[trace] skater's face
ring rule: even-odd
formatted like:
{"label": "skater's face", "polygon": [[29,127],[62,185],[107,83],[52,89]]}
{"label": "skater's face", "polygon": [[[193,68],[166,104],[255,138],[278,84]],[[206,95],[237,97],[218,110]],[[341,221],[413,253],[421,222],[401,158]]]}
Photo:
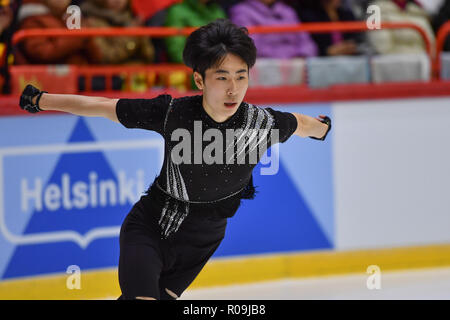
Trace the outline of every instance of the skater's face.
{"label": "skater's face", "polygon": [[248,80],[249,72],[248,67],[243,59],[236,55],[228,53],[221,63],[206,70],[204,78],[197,72],[194,72],[194,77],[197,87],[203,91],[203,106],[206,112],[217,122],[224,122],[234,114],[243,100],[248,88],[249,78]]}

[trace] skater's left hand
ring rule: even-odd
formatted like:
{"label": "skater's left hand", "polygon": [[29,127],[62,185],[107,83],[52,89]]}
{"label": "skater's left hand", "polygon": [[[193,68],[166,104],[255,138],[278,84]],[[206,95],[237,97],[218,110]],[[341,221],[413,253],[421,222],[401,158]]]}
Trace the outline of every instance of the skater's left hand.
{"label": "skater's left hand", "polygon": [[327,124],[328,126],[328,127],[325,133],[322,138],[319,138],[311,136],[309,137],[316,140],[319,140],[324,141],[328,133],[331,129],[331,119],[327,116],[323,115],[319,115],[318,119],[317,117],[316,119],[323,123]]}

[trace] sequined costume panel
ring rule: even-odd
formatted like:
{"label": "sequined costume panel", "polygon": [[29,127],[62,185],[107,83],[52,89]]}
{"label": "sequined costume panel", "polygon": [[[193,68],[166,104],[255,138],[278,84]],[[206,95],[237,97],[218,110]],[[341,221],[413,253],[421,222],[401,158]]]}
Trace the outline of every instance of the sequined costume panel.
{"label": "sequined costume panel", "polygon": [[146,192],[148,198],[143,201],[159,199],[161,211],[159,223],[163,237],[167,237],[178,229],[188,214],[205,214],[231,218],[239,207],[241,199],[253,199],[255,194],[252,176],[252,171],[268,148],[275,143],[286,141],[297,128],[297,120],[291,113],[276,111],[270,108],[262,108],[243,102],[232,116],[224,122],[219,123],[213,120],[205,111],[202,105],[202,96],[196,96],[173,99],[169,96],[163,95],[153,99],[144,100],[136,99],[122,99],[118,101],[117,112],[119,121],[128,128],[139,128],[157,131],[165,138],[165,158],[160,174]]}

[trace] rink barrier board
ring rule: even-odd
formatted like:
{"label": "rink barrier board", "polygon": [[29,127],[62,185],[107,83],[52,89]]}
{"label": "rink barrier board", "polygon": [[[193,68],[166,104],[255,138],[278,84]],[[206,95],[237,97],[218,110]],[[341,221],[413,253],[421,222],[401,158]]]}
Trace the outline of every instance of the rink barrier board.
{"label": "rink barrier board", "polygon": [[[366,272],[368,267],[372,265],[378,266],[382,272],[415,269],[445,267],[450,266],[450,244],[426,246],[363,250],[341,251],[317,251],[309,253],[294,253],[286,254],[245,256],[241,257],[211,259],[189,288],[190,289],[242,284],[291,278],[301,278],[353,274],[370,274]],[[0,283],[0,299],[17,300],[42,300],[99,299],[114,299],[120,296],[117,269],[113,268],[81,272],[81,289],[67,289],[68,274],[58,274],[49,276],[28,278],[17,280],[8,280]]]}

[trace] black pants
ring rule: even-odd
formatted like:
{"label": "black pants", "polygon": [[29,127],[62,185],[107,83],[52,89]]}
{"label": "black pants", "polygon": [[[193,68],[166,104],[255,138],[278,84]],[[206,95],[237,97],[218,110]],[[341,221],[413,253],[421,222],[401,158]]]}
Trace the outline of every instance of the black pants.
{"label": "black pants", "polygon": [[139,200],[133,207],[127,216],[121,228],[120,239],[119,279],[122,295],[119,299],[134,299],[138,297],[152,297],[158,299],[174,299],[166,292],[166,288],[180,297],[184,291],[193,281],[216,250],[224,237],[227,223],[227,218],[202,218],[196,217],[194,212],[190,212],[176,233],[167,239],[161,239],[158,223],[160,213],[158,209],[147,210]]}

